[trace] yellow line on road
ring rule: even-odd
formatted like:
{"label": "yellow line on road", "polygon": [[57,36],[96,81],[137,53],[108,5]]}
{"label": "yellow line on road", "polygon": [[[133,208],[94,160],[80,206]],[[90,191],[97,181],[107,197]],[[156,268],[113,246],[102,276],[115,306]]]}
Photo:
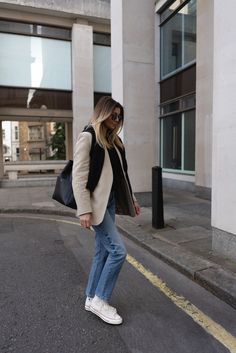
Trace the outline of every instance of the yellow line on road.
{"label": "yellow line on road", "polygon": [[[236,353],[236,338],[228,332],[220,325],[214,321],[206,315],[199,309],[185,298],[183,296],[179,295],[167,286],[167,284],[157,276],[147,269],[139,262],[135,258],[128,254],[126,258],[127,262],[131,265],[147,279],[151,284],[157,288],[177,306],[181,309],[195,321],[199,325],[212,336],[223,345],[232,353]],[[48,221],[53,221],[80,226],[80,223],[67,220],[37,216],[25,215],[9,214],[11,215],[1,214],[1,216],[16,217],[47,220]]]}
{"label": "yellow line on road", "polygon": [[179,295],[169,288],[166,283],[147,269],[139,262],[133,257],[128,254],[126,260],[130,264],[139,272],[150,282],[162,292],[166,296],[177,306],[181,309],[195,321],[199,325],[227,348],[228,348],[231,353],[236,353],[236,338],[228,332],[220,325],[218,324],[206,315],[194,305],[185,298]]}

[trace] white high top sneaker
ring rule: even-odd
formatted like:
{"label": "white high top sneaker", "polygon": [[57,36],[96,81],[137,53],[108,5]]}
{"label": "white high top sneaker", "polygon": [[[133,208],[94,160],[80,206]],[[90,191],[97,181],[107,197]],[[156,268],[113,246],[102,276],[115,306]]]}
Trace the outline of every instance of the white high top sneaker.
{"label": "white high top sneaker", "polygon": [[108,304],[107,302],[103,300],[96,296],[90,301],[90,311],[99,317],[105,322],[110,324],[117,325],[121,324],[123,321],[120,315],[118,314],[116,309]]}
{"label": "white high top sneaker", "polygon": [[[86,311],[90,311],[90,306],[93,299],[92,297],[87,297],[85,303],[85,309]],[[111,306],[109,306],[115,310],[116,312],[116,308],[115,308]]]}
{"label": "white high top sneaker", "polygon": [[85,303],[85,309],[86,311],[90,311],[90,306],[93,298],[89,297],[87,297]]}

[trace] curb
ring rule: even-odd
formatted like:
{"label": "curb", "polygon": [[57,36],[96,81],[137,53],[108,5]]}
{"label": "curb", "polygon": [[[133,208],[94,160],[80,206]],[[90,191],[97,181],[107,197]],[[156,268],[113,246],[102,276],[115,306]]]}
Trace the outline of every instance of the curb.
{"label": "curb", "polygon": [[236,309],[236,285],[235,274],[229,271],[224,270],[218,265],[202,258],[185,249],[178,245],[173,245],[168,242],[166,242],[162,239],[155,238],[148,236],[144,239],[139,239],[120,225],[118,227],[122,234],[152,254],[200,285],[225,302],[235,309]]}
{"label": "curb", "polygon": [[55,210],[44,208],[45,209],[31,208],[14,208],[16,209],[10,208],[6,208],[4,209],[0,209],[0,214],[10,214],[19,213],[38,214],[46,214],[60,216],[72,217],[76,218],[74,213],[73,213],[69,211],[59,210]]}
{"label": "curb", "polygon": [[[117,224],[118,229],[120,230],[122,234],[161,260],[177,270],[209,291],[235,309],[236,309],[236,285],[235,274],[229,271],[224,270],[218,265],[202,258],[185,249],[178,245],[172,244],[166,241],[162,238],[153,238],[152,236],[148,235],[139,238],[126,229],[119,224]],[[43,214],[77,218],[76,217],[73,211],[59,210],[55,210],[46,208],[42,209],[36,208],[6,208],[4,209],[0,209],[0,214],[28,213],[29,214]]]}

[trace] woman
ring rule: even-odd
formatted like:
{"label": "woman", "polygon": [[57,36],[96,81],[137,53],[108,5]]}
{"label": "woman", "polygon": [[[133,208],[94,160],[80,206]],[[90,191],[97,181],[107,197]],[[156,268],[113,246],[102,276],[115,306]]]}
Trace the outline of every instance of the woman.
{"label": "woman", "polygon": [[115,224],[115,213],[123,214],[134,216],[140,214],[140,207],[132,192],[127,172],[127,165],[123,143],[117,135],[122,128],[124,119],[122,106],[109,96],[105,96],[100,99],[95,108],[94,113],[89,126],[80,134],[76,144],[74,159],[72,184],[77,207],[77,214],[83,227],[88,228],[92,226],[95,231],[95,254],[93,260],[86,290],[86,296],[85,309],[94,313],[107,323],[115,325],[122,323],[122,319],[115,308],[107,304],[110,298],[122,266],[126,256],[126,248]]}

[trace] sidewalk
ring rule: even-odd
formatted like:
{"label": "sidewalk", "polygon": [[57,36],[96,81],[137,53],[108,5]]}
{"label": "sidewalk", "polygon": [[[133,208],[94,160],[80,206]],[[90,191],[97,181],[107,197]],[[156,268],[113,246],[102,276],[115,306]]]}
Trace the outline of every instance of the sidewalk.
{"label": "sidewalk", "polygon": [[[122,233],[156,256],[160,258],[209,290],[236,309],[236,263],[213,253],[211,248],[212,236],[210,221],[210,202],[196,197],[191,193],[183,191],[169,190],[164,192],[164,210],[165,228],[158,230],[152,228],[152,212],[151,208],[142,208],[141,216],[133,218],[122,216],[117,216],[117,224]],[[0,213],[13,213],[17,212],[32,213],[54,214],[74,217],[74,211],[59,204],[51,198],[53,187],[39,187],[0,188]]]}

